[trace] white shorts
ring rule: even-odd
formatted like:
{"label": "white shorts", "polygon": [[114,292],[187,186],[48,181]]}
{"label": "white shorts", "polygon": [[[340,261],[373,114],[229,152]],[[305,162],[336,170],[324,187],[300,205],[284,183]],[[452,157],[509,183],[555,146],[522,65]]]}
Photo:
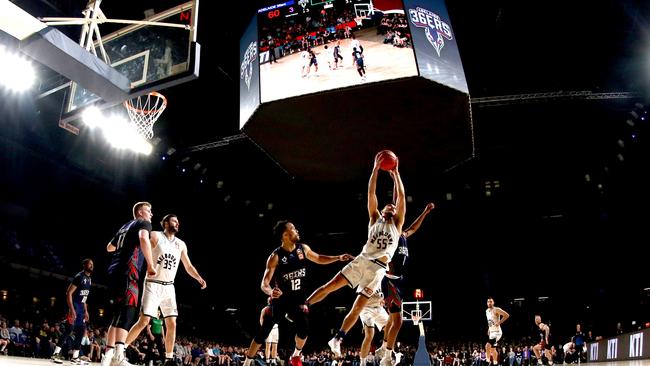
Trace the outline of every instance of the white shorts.
{"label": "white shorts", "polygon": [[378,290],[380,290],[381,282],[386,272],[386,267],[377,260],[370,260],[362,256],[357,256],[354,260],[347,264],[340,272],[348,282],[351,288],[357,288],[357,293],[361,294],[369,298]]}
{"label": "white shorts", "polygon": [[142,313],[148,316],[157,317],[157,311],[160,306],[162,316],[165,317],[178,316],[175,293],[175,288],[173,284],[162,284],[149,281],[145,281],[142,303]]}
{"label": "white shorts", "polygon": [[274,325],[274,326],[269,334],[269,335],[266,340],[266,343],[278,343],[279,337],[279,331],[277,323],[276,325]]}
{"label": "white shorts", "polygon": [[361,311],[360,318],[364,326],[368,327],[372,327],[376,326],[380,332],[387,323],[389,319],[389,315],[384,307],[378,306],[380,307],[366,307]]}
{"label": "white shorts", "polygon": [[490,331],[488,337],[490,342],[493,346],[497,346],[498,341],[500,340],[502,336],[502,331],[500,330],[496,330],[498,331]]}

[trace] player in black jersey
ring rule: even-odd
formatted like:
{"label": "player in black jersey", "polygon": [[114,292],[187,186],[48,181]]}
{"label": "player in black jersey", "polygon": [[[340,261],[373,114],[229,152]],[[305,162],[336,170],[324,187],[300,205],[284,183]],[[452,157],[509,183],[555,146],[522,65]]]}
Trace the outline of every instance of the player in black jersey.
{"label": "player in black jersey", "polygon": [[539,342],[533,347],[533,351],[537,359],[538,365],[542,365],[542,359],[541,354],[543,350],[547,358],[549,365],[553,365],[553,360],[552,355],[550,349],[551,346],[549,342],[550,332],[550,328],[547,324],[542,323],[540,315],[535,315],[535,323],[538,328],[537,330],[537,334]]}
{"label": "player in black jersey", "polygon": [[133,208],[133,219],[122,226],[106,247],[107,251],[113,253],[112,259],[108,269],[108,286],[113,302],[113,316],[107,337],[107,349],[101,366],[130,366],[124,355],[124,344],[129,330],[137,320],[140,306],[141,290],[146,273],[154,277],[156,273],[152,259],[152,252],[150,238],[152,213],[150,202],[137,202]]}
{"label": "player in black jersey", "polygon": [[89,295],[92,283],[91,276],[94,266],[92,259],[83,259],[82,264],[83,270],[76,274],[66,291],[66,299],[68,307],[68,313],[66,319],[64,336],[60,337],[59,341],[52,356],[52,361],[59,364],[63,363],[62,358],[60,354],[62,346],[67,342],[70,337],[74,334],[72,346],[73,354],[71,361],[74,364],[88,364],[88,362],[79,359],[79,353],[81,342],[86,330],[86,324],[89,319],[89,315],[86,301]]}
{"label": "player in black jersey", "polygon": [[[384,330],[384,340],[381,347],[375,351],[375,355],[379,360],[384,358],[386,349],[392,350],[394,348],[398,334],[403,322],[402,307],[402,289],[406,266],[409,255],[407,243],[407,238],[414,234],[420,227],[425,218],[436,206],[432,203],[428,203],[421,214],[417,218],[407,229],[402,232],[398,242],[398,247],[389,265],[389,270],[382,283],[382,289],[385,296],[385,305],[390,315],[389,320]],[[396,192],[392,195],[396,198]]]}
{"label": "player in black jersey", "polygon": [[293,321],[296,327],[296,334],[295,338],[296,346],[291,358],[292,366],[302,365],[300,358],[300,353],[306,341],[308,333],[308,309],[305,303],[306,298],[309,293],[305,287],[305,281],[309,278],[307,260],[315,263],[324,265],[339,261],[348,261],[355,258],[349,254],[333,256],[322,255],[315,252],[307,245],[298,243],[299,235],[298,231],[290,221],[279,221],[274,228],[274,237],[281,240],[281,246],[275,249],[268,258],[261,285],[262,291],[273,299],[263,319],[262,325],[250,345],[246,354],[246,360],[243,366],[251,366],[254,358],[259,348],[265,341],[275,323],[279,323],[282,318],[287,317]]}

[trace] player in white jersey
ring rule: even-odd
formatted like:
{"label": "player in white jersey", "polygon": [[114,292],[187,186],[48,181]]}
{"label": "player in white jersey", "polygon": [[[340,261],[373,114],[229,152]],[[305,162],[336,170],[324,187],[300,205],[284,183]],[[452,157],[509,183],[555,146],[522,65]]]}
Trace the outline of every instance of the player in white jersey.
{"label": "player in white jersey", "polygon": [[[278,325],[279,324],[275,323],[272,328],[268,336],[265,341],[265,356],[267,365],[277,365],[277,347],[279,339],[279,330]],[[268,305],[261,310],[260,319],[260,325],[263,325],[265,316],[271,311],[271,302],[272,298],[270,296],[268,299]]]}
{"label": "player in white jersey", "polygon": [[491,357],[494,365],[498,365],[498,342],[501,338],[503,334],[500,325],[509,318],[509,314],[501,308],[494,306],[494,300],[490,296],[487,300],[486,316],[488,325],[488,340],[485,346],[486,355],[488,362]]}
{"label": "player in white jersey", "polygon": [[378,154],[375,158],[374,165],[368,186],[368,205],[369,221],[368,238],[360,255],[347,265],[330,281],[316,290],[306,301],[307,307],[322,300],[329,294],[347,285],[357,289],[357,298],[344,320],[338,333],[328,344],[336,356],[341,357],[340,344],[346,333],[352,328],[369,299],[380,288],[381,282],[386,272],[387,266],[396,250],[404,221],[405,211],[405,196],[404,187],[398,169],[398,164],[389,172],[397,191],[396,203],[387,205],[379,212],[376,188],[378,175],[383,158],[383,154]]}
{"label": "player in white jersey", "polygon": [[386,325],[389,319],[388,313],[384,307],[384,298],[382,292],[378,291],[370,298],[360,314],[360,318],[362,322],[364,331],[364,338],[360,350],[361,366],[366,366],[366,359],[369,353],[371,343],[374,337],[374,330],[375,326],[381,331]]}
{"label": "player in white jersey", "polygon": [[126,345],[131,344],[149,323],[151,318],[156,316],[159,306],[165,321],[166,330],[165,343],[165,366],[176,366],[173,360],[173,347],[175,342],[177,309],[174,285],[174,281],[180,260],[188,274],[199,282],[201,289],[205,289],[207,285],[189,259],[186,243],[176,236],[179,229],[179,222],[176,215],[167,214],[161,222],[163,232],[151,232],[152,256],[155,262],[156,275],[146,277],[145,282],[141,313],[137,323],[131,328],[127,337]]}

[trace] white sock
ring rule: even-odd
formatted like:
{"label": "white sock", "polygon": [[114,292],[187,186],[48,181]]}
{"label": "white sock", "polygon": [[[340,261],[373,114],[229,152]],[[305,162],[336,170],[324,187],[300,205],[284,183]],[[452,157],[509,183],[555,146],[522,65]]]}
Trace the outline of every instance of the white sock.
{"label": "white sock", "polygon": [[169,359],[173,359],[174,357],[173,352],[166,352],[165,355],[165,357]]}
{"label": "white sock", "polygon": [[72,358],[74,359],[78,359],[79,355],[79,350],[75,350],[74,349]]}
{"label": "white sock", "polygon": [[366,366],[366,358],[364,357],[360,359],[360,366]]}
{"label": "white sock", "polygon": [[115,355],[114,353],[113,359],[120,360],[124,358],[124,353],[125,345],[122,343],[116,343],[115,348]]}
{"label": "white sock", "polygon": [[59,355],[60,351],[61,351],[61,347],[57,346],[56,347],[54,353],[54,355]]}
{"label": "white sock", "polygon": [[293,357],[300,356],[301,352],[301,350],[297,348],[295,348],[293,353],[292,356]]}
{"label": "white sock", "polygon": [[111,361],[114,354],[114,348],[108,348],[106,351],[102,360],[102,365],[109,365]]}

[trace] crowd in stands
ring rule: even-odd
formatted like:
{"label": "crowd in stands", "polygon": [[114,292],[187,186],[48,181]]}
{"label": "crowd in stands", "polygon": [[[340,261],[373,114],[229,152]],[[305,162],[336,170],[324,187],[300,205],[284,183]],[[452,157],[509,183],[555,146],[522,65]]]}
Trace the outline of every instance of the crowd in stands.
{"label": "crowd in stands", "polygon": [[[0,354],[50,359],[56,345],[64,334],[64,326],[56,322],[15,319],[7,319],[0,313]],[[222,344],[217,341],[201,339],[195,337],[179,336],[174,347],[174,354],[177,365],[186,365],[241,366],[245,358],[246,347]],[[490,362],[481,343],[471,343],[429,342],[427,348],[433,366],[489,366]],[[530,338],[525,338],[515,342],[505,342],[499,345],[499,355],[498,364],[502,366],[529,366],[538,364],[531,348],[535,342]],[[343,347],[343,358],[335,359],[327,348],[302,355],[303,364],[309,366],[360,366],[359,348],[355,345],[347,348]],[[127,356],[131,363],[146,365],[154,364],[163,358],[164,352],[157,350],[153,337],[146,331],[127,349]],[[105,350],[107,333],[105,328],[90,325],[81,343],[80,355],[89,361],[99,361]],[[574,363],[578,361],[578,354],[572,347],[566,348],[561,342],[551,347],[553,363]],[[408,345],[400,344],[397,353],[402,365],[412,365],[415,357],[416,348]],[[288,360],[289,350],[279,349],[277,364],[284,366]],[[261,349],[255,362],[257,366],[266,366],[267,362]],[[379,359],[375,359],[372,351],[367,359],[369,365],[379,365]],[[69,354],[72,338],[62,346],[64,356]],[[547,359],[543,358],[544,363],[550,363]]]}

